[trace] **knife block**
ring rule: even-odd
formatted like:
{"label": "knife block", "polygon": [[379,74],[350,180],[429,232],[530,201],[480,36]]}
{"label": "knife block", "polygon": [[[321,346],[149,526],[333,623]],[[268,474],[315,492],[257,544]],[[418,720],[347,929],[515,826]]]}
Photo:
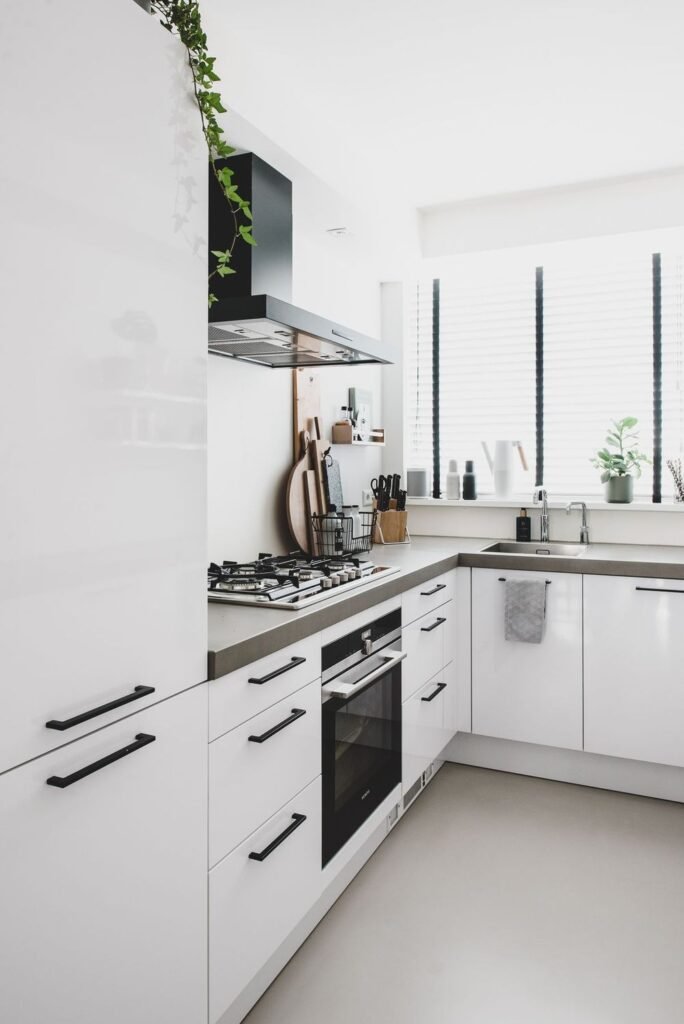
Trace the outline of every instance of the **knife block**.
{"label": "knife block", "polygon": [[[378,512],[373,538],[374,544],[392,544],[411,543],[407,525],[408,511],[396,511],[396,499],[390,499],[390,510]],[[377,508],[377,502],[374,502],[374,508]]]}

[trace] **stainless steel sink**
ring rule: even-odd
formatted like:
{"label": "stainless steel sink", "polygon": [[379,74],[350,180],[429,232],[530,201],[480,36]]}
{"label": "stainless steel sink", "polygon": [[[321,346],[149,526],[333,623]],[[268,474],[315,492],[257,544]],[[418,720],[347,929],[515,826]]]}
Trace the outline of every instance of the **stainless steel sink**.
{"label": "stainless steel sink", "polygon": [[588,549],[588,545],[584,544],[555,542],[527,542],[499,541],[483,549],[481,553],[493,553],[535,556],[578,557],[584,555]]}

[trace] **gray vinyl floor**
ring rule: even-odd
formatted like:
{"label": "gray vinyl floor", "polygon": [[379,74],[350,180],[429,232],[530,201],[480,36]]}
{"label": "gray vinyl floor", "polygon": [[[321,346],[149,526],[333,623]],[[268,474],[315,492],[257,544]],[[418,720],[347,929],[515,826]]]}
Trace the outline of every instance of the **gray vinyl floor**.
{"label": "gray vinyl floor", "polygon": [[250,1024],[573,1024],[684,1024],[684,806],[478,769],[446,765],[360,873],[245,1020]]}

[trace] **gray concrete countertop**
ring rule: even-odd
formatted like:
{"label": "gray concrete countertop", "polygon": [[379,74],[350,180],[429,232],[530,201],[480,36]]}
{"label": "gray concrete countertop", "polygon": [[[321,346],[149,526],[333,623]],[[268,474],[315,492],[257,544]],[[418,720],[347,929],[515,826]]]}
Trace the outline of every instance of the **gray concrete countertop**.
{"label": "gray concrete countertop", "polygon": [[[552,572],[568,572],[586,575],[590,574],[646,577],[647,578],[684,579],[684,547],[649,546],[612,544],[589,544],[586,553],[577,557],[507,554],[498,552],[486,553],[481,550],[463,552],[458,564],[466,566],[516,569],[536,571],[542,569]],[[482,541],[481,548],[486,547],[488,542]]]}
{"label": "gray concrete countertop", "polygon": [[417,537],[407,546],[376,546],[373,550],[374,562],[399,567],[399,572],[361,589],[298,612],[209,602],[209,636],[208,679],[215,679],[338,622],[342,619],[370,608],[458,565],[477,567],[640,577],[684,580],[684,548],[629,545],[591,544],[586,554],[576,557],[483,553],[482,549],[493,543],[495,539],[446,537]]}
{"label": "gray concrete countertop", "polygon": [[395,596],[457,565],[460,553],[478,551],[490,541],[477,538],[418,537],[406,546],[375,546],[371,555],[376,564],[398,567],[400,571],[373,584],[298,612],[276,609],[209,602],[209,642],[208,679],[214,679],[261,658],[358,612],[365,611],[380,602]]}

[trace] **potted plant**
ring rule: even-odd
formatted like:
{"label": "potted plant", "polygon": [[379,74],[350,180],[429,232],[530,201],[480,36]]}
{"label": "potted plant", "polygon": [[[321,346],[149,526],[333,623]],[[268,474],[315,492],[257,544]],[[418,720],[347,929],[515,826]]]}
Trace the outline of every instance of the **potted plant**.
{"label": "potted plant", "polygon": [[606,447],[598,451],[591,463],[601,471],[601,480],[605,485],[605,493],[606,501],[612,503],[630,503],[633,499],[633,476],[640,477],[642,464],[651,462],[649,458],[638,451],[638,433],[633,430],[638,421],[635,417],[626,417],[618,421],[611,421],[612,427],[608,432],[606,439]]}

